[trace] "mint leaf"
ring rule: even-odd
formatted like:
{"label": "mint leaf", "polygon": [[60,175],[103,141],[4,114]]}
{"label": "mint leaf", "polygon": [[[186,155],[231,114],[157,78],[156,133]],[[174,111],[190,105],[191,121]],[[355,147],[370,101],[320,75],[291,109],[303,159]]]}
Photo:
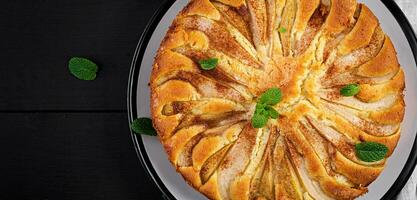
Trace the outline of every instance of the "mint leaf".
{"label": "mint leaf", "polygon": [[152,120],[149,118],[140,118],[133,120],[133,122],[131,124],[131,128],[135,133],[140,134],[154,136],[158,135],[157,134],[154,128],[153,129]]}
{"label": "mint leaf", "polygon": [[255,113],[261,114],[260,113],[264,112],[267,105],[259,103],[256,104]]}
{"label": "mint leaf", "polygon": [[253,116],[251,121],[253,129],[254,128],[260,128],[264,127],[267,123],[268,121],[268,117],[265,115],[255,113]]}
{"label": "mint leaf", "polygon": [[343,96],[349,97],[350,96],[354,96],[359,93],[360,89],[359,85],[357,84],[349,84],[345,86],[340,89],[340,94]]}
{"label": "mint leaf", "polygon": [[277,104],[278,103],[282,100],[282,94],[280,89],[276,88],[271,88],[266,91],[266,92],[261,95],[259,100],[258,103],[264,104],[272,106]]}
{"label": "mint leaf", "polygon": [[277,112],[273,107],[269,106],[268,105],[265,109],[269,117],[273,119],[277,119],[279,116],[278,110]]}
{"label": "mint leaf", "polygon": [[276,119],[279,117],[279,113],[271,106],[278,104],[282,99],[282,94],[280,89],[276,88],[271,88],[261,95],[256,105],[254,114],[252,118],[252,126],[255,128],[260,128],[264,127],[267,123],[269,119],[269,118]]}
{"label": "mint leaf", "polygon": [[287,29],[283,27],[281,27],[277,30],[281,33],[286,33],[287,31]]}
{"label": "mint leaf", "polygon": [[379,143],[373,142],[363,142],[355,145],[356,154],[359,159],[366,162],[373,162],[378,161],[384,159],[388,152],[388,148],[384,145]]}
{"label": "mint leaf", "polygon": [[69,61],[68,65],[70,73],[76,77],[81,80],[93,80],[96,78],[96,74],[98,70],[98,66],[95,63],[88,59],[79,57],[74,57],[69,60]]}
{"label": "mint leaf", "polygon": [[199,63],[201,68],[205,70],[211,70],[217,67],[217,65],[219,61],[217,58],[208,58],[210,59],[200,60]]}

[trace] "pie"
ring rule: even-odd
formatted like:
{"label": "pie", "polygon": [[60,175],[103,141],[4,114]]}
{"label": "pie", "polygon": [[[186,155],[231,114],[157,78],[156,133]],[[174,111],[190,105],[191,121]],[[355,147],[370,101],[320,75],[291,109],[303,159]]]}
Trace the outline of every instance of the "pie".
{"label": "pie", "polygon": [[[405,86],[404,73],[400,66],[393,43],[381,28],[377,18],[367,6],[351,0],[191,0],[175,19],[161,44],[154,62],[150,81],[152,121],[170,161],[189,184],[210,199],[235,200],[254,199],[258,200],[287,199],[354,199],[366,193],[368,185],[372,183],[383,170],[387,159],[395,148],[400,136],[400,126],[404,116],[405,108],[403,93]],[[251,122],[259,96],[271,88],[280,88],[283,100],[272,108],[279,112],[278,119],[269,119],[263,128],[254,128]],[[372,142],[384,145],[388,150],[381,160],[369,162],[360,159],[355,149],[356,143]],[[353,96],[344,96],[340,89],[350,84],[355,84],[361,89]],[[216,68],[208,70],[202,68],[201,60],[217,59]]]}

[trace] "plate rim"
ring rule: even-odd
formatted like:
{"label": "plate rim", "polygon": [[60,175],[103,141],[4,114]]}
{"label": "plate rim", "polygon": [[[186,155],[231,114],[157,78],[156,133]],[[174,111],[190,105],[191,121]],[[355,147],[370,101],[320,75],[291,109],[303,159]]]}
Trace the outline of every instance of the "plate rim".
{"label": "plate rim", "polygon": [[[146,48],[153,33],[160,21],[168,10],[177,0],[165,0],[150,19],[141,35],[137,45],[131,62],[128,82],[127,101],[128,119],[129,125],[138,115],[137,110],[136,97],[137,85],[140,67]],[[152,165],[144,147],[142,136],[138,136],[130,130],[130,134],[135,148],[136,153],[143,168],[146,169],[147,174],[162,193],[165,199],[173,200],[176,199],[159,177]],[[417,152],[417,138],[416,136],[410,154],[402,170],[397,178],[381,199],[384,200],[389,200],[395,198],[406,184],[412,174],[417,163],[417,154],[412,152]],[[405,35],[412,51],[415,62],[417,65],[417,37],[408,19],[398,5],[394,0],[381,0],[397,21]]]}

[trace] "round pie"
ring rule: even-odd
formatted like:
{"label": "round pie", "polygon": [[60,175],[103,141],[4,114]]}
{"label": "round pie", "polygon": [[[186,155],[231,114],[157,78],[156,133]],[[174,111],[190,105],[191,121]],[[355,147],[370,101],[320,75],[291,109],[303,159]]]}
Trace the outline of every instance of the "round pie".
{"label": "round pie", "polygon": [[[253,199],[259,200],[288,199],[354,199],[366,193],[368,185],[374,181],[382,171],[387,159],[392,153],[398,142],[405,109],[403,94],[404,88],[404,73],[399,64],[393,43],[380,27],[378,20],[368,7],[353,0],[192,0],[177,16],[165,37],[156,56],[151,77],[151,107],[153,124],[172,164],[190,185],[210,199],[236,200]],[[272,88],[281,90],[282,98],[278,104],[268,105],[268,109],[276,110],[280,116],[269,117],[262,128],[254,128],[253,119],[258,109],[259,97]],[[367,161],[359,156],[357,144],[377,144],[387,149],[380,159]]]}

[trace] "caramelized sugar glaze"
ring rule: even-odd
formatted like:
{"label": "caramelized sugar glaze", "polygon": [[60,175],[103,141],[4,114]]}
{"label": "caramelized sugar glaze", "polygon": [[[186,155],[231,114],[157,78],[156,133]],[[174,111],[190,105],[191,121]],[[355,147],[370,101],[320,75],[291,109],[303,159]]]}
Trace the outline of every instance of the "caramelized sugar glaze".
{"label": "caramelized sugar glaze", "polygon": [[[399,65],[394,47],[389,37],[382,30],[377,19],[367,6],[352,0],[192,0],[180,13],[174,21],[161,45],[155,60],[150,81],[152,120],[170,160],[187,182],[210,199],[256,199],[260,200],[285,199],[353,199],[367,192],[367,186],[376,179],[384,168],[386,158],[377,162],[363,162],[355,154],[355,144],[365,141],[372,141],[386,145],[389,150],[387,157],[392,153],[400,137],[400,125],[403,119],[405,106],[403,99],[404,73]],[[277,87],[282,90],[284,99],[274,108],[281,114],[277,120],[271,119],[264,128],[254,129],[250,123],[257,97],[271,87]],[[351,83],[360,84],[361,91],[354,97],[340,96],[339,88]],[[197,61],[208,58],[218,58],[219,62],[215,70],[201,70]]]}

